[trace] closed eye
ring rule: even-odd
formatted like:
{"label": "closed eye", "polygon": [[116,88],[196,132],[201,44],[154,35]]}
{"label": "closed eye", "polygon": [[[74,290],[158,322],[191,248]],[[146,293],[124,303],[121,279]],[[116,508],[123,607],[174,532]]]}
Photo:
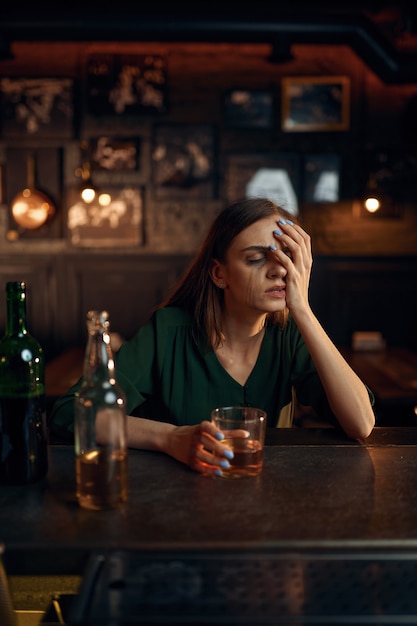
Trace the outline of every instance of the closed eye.
{"label": "closed eye", "polygon": [[250,265],[255,264],[259,264],[265,261],[266,259],[266,255],[262,255],[262,256],[248,259],[248,262]]}
{"label": "closed eye", "polygon": [[269,250],[269,248],[265,246],[260,246],[257,245],[253,246],[249,246],[241,251],[247,254],[246,258],[246,262],[250,265],[260,264],[266,261]]}

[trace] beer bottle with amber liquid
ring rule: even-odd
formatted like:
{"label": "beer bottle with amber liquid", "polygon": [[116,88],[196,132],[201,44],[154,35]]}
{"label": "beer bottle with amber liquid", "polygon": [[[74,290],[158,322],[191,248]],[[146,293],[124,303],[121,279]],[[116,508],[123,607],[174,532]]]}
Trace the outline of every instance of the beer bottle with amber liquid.
{"label": "beer bottle with amber liquid", "polygon": [[0,484],[26,484],[38,481],[46,475],[48,468],[48,448],[46,418],[45,373],[44,352],[37,340],[28,332],[26,318],[26,285],[24,281],[6,283],[6,332],[0,343]]}
{"label": "beer bottle with amber liquid", "polygon": [[108,311],[90,310],[87,315],[87,323],[88,337],[81,385],[75,396],[74,424],[76,467],[76,494],[79,505],[84,508],[97,510],[117,507],[127,500],[128,490],[126,416],[126,399],[124,393],[117,383],[114,358],[110,342]]}

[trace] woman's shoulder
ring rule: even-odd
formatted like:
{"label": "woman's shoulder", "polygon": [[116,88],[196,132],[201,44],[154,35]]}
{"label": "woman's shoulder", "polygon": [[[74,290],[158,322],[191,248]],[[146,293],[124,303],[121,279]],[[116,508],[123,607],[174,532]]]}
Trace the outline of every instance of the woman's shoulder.
{"label": "woman's shoulder", "polygon": [[173,334],[177,334],[182,329],[187,329],[187,333],[192,324],[192,319],[190,314],[184,309],[176,307],[161,307],[153,311],[146,323],[142,325],[129,343],[134,346],[139,342],[142,347],[145,342],[149,342],[151,346],[157,337],[159,341],[168,336]]}

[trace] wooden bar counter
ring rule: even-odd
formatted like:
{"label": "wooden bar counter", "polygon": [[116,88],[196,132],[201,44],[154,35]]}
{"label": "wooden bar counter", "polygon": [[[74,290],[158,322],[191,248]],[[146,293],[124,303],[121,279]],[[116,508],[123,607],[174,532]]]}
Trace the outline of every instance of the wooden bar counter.
{"label": "wooden bar counter", "polygon": [[129,451],[129,500],[121,509],[110,511],[91,511],[80,509],[75,499],[74,449],[70,446],[51,445],[48,478],[32,486],[0,486],[0,542],[5,546],[4,561],[7,573],[13,576],[82,576],[79,592],[69,599],[68,626],[113,626],[133,624],[276,624],[388,624],[417,623],[417,428],[376,428],[364,444],[347,439],[332,428],[269,429],[262,476],[254,478],[228,479],[203,477],[166,455],[148,451]]}
{"label": "wooden bar counter", "polygon": [[0,543],[4,543],[7,568],[10,573],[45,574],[80,574],[92,550],[168,547],[179,548],[213,546],[356,546],[417,549],[417,428],[376,428],[365,444],[347,440],[332,429],[282,429],[269,431],[262,476],[256,478],[232,479],[203,477],[166,455],[156,452],[129,450],[130,492],[128,501],[121,510],[96,512],[79,509],[75,499],[74,451],[71,446],[50,446],[50,467],[47,478],[32,486],[0,486]]}

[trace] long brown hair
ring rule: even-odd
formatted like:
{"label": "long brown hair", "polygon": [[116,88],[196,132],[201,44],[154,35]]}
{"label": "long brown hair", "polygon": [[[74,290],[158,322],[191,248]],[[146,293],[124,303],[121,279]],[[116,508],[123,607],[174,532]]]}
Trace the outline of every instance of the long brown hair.
{"label": "long brown hair", "polygon": [[[213,258],[224,263],[226,254],[234,238],[242,231],[254,223],[264,218],[274,215],[291,219],[295,221],[293,216],[286,211],[269,200],[261,198],[252,198],[236,202],[223,209],[215,219],[194,258],[167,298],[161,303],[159,307],[176,306],[186,309],[192,314],[194,322],[194,335],[197,340],[206,337],[209,344],[214,341],[215,345],[221,342],[222,336],[221,320],[224,298],[223,291],[214,284],[210,276]],[[284,327],[288,318],[288,308],[281,312],[268,313],[266,321],[267,325],[278,324]]]}

